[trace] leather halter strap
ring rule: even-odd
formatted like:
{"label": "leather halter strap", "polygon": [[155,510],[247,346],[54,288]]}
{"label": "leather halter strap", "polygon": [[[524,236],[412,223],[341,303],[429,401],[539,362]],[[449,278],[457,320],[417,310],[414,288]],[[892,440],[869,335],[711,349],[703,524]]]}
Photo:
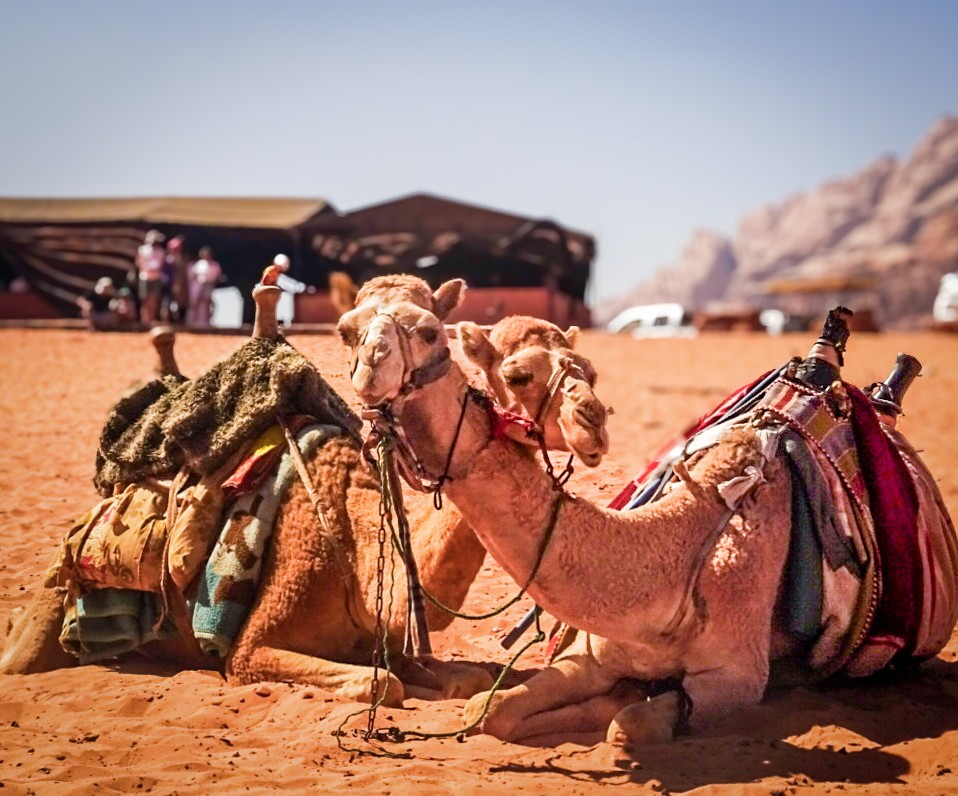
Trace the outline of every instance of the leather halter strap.
{"label": "leather halter strap", "polygon": [[542,429],[542,422],[548,410],[553,403],[565,380],[571,373],[587,382],[587,378],[583,369],[568,356],[562,356],[557,367],[552,373],[546,387],[546,393],[532,419],[538,428]]}
{"label": "leather halter strap", "polygon": [[[411,334],[391,313],[375,310],[374,316],[382,316],[389,319],[396,330],[400,348],[400,353],[403,363],[403,372],[402,381],[399,391],[400,396],[406,395],[413,391],[437,380],[447,373],[451,365],[451,354],[447,345],[430,360],[417,368],[411,368],[412,354],[410,339]],[[367,327],[353,356],[350,369],[350,377],[354,374],[359,362],[359,351],[365,343],[371,327],[371,323]]]}

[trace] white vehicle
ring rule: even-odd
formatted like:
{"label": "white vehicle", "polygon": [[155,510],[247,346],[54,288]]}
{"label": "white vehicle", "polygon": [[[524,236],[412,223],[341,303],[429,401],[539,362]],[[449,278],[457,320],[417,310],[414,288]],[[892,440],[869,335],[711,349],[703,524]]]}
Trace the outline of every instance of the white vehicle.
{"label": "white vehicle", "polygon": [[809,330],[809,326],[814,320],[814,316],[804,315],[794,315],[778,309],[767,309],[760,312],[759,321],[769,334],[775,336],[787,332],[805,332]]}
{"label": "white vehicle", "polygon": [[612,319],[607,326],[607,331],[614,333],[627,333],[638,338],[661,337],[691,337],[696,335],[697,331],[691,324],[689,314],[680,303],[663,303],[634,306],[622,311]]}
{"label": "white vehicle", "polygon": [[958,273],[952,273],[942,276],[940,287],[933,306],[933,317],[936,322],[948,323],[958,321]]}

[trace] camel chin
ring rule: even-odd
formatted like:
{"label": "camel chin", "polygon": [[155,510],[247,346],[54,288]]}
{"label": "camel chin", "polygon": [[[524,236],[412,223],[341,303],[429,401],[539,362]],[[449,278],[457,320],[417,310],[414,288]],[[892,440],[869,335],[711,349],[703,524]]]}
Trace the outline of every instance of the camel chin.
{"label": "camel chin", "polygon": [[587,467],[593,468],[599,465],[608,451],[608,436],[605,428],[584,428],[579,425],[573,428],[563,427],[569,450]]}

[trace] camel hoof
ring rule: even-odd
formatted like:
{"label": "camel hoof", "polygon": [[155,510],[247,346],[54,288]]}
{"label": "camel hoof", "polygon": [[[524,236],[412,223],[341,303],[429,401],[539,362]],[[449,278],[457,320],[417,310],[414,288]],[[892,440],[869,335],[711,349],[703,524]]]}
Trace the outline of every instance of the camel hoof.
{"label": "camel hoof", "polygon": [[[405,690],[402,681],[392,673],[388,673],[388,677],[383,677],[381,672],[379,684],[380,694],[383,694],[382,688],[385,688],[385,693],[383,697],[382,705],[386,707],[395,708],[402,708],[405,696]],[[367,686],[364,702],[369,700],[370,692]]]}
{"label": "camel hoof", "polygon": [[634,746],[638,745],[667,743],[674,738],[674,732],[679,716],[680,701],[678,692],[673,691],[657,696],[651,700],[634,703],[621,710],[615,717],[608,728],[606,741],[628,752]]}
{"label": "camel hoof", "polygon": [[470,726],[477,722],[480,722],[469,732],[489,734],[502,740],[508,740],[506,727],[501,719],[501,709],[505,695],[501,691],[493,694],[487,711],[486,703],[490,695],[487,690],[476,694],[469,699],[464,708],[463,715],[465,726]]}
{"label": "camel hoof", "polygon": [[[405,697],[405,688],[401,680],[395,674],[379,671],[379,684],[377,692],[377,699],[382,699],[380,705],[391,708],[402,708]],[[371,696],[371,682],[367,677],[346,682],[335,691],[341,696],[352,701],[370,704]]]}

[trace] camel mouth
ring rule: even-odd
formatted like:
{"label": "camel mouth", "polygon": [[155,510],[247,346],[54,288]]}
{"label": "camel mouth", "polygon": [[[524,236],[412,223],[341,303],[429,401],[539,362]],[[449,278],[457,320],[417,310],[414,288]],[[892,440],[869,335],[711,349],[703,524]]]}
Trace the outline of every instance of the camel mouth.
{"label": "camel mouth", "polygon": [[570,451],[585,465],[591,468],[599,465],[608,451],[609,445],[608,434],[604,426],[587,428],[578,425],[572,429],[565,429],[564,434]]}
{"label": "camel mouth", "polygon": [[609,448],[609,438],[606,424],[608,413],[603,404],[597,400],[589,387],[588,397],[584,400],[565,401],[560,409],[558,420],[561,431],[568,448],[588,467],[596,467],[602,460]]}
{"label": "camel mouth", "polygon": [[573,447],[573,451],[578,459],[586,466],[590,468],[593,468],[599,465],[604,457],[604,453],[595,452],[589,453],[577,450]]}

